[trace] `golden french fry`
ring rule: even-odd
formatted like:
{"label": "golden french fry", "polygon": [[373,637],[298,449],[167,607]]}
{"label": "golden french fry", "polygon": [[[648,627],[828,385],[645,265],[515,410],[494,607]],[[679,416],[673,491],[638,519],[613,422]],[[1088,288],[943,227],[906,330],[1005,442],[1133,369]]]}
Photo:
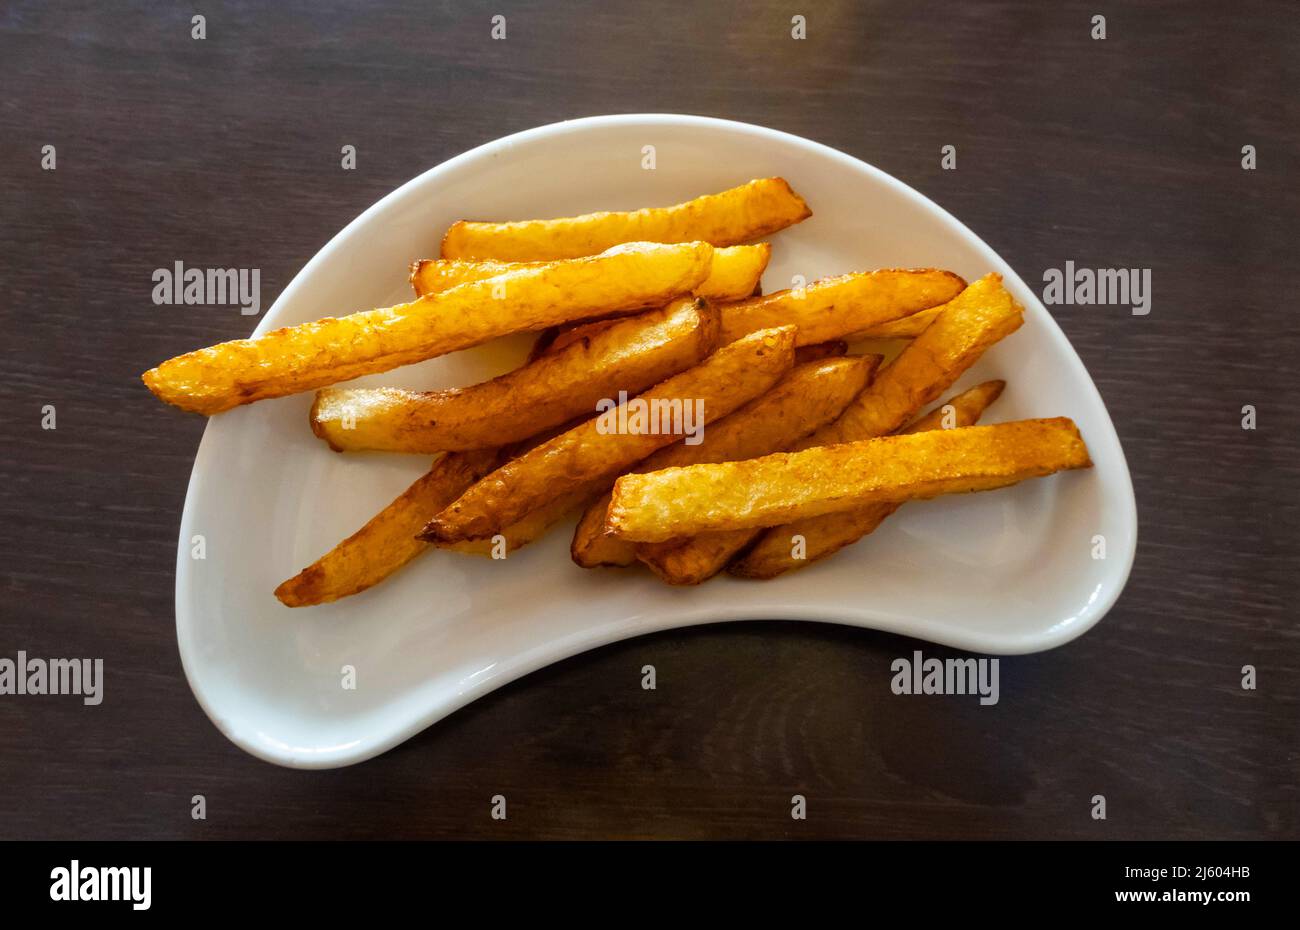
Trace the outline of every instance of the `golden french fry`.
{"label": "golden french fry", "polygon": [[[927,404],[933,401],[978,359],[988,347],[1022,325],[1023,312],[1002,286],[1000,276],[993,274],[976,281],[942,308],[930,325],[894,359],[838,419],[793,446],[794,450],[868,439],[892,433]],[[831,536],[828,525],[842,523],[846,535],[854,519],[841,513],[813,520],[801,520],[764,530],[750,531],[743,541],[739,532],[726,539],[715,540],[713,559],[729,546],[738,553],[759,537],[754,549],[785,548],[788,555],[792,553],[791,539],[810,539],[820,534]],[[701,570],[702,557],[678,567],[682,577]]]}
{"label": "golden french fry", "polygon": [[687,413],[702,424],[715,421],[771,387],[792,366],[795,334],[792,326],[760,331],[719,349],[699,365],[672,377],[634,399],[610,409],[509,462],[467,490],[427,525],[422,538],[451,542],[488,537],[551,500],[591,482],[617,474],[657,450],[674,442],[682,433],[637,423],[648,431],[632,428],[632,416],[652,420],[662,428],[663,408],[670,410],[670,426],[685,425]]}
{"label": "golden french fry", "polygon": [[[751,458],[781,449],[836,417],[868,383],[880,359],[874,356],[814,360],[791,369],[771,390],[708,427],[703,443],[691,447],[680,442],[658,451],[636,466],[636,471],[653,471],[668,467]],[[570,552],[574,561],[584,567],[633,564],[639,554],[633,545],[604,533],[605,513],[611,497],[607,492],[588,507],[575,530]]]}
{"label": "golden french fry", "polygon": [[497,378],[465,388],[428,392],[413,392],[393,388],[355,389],[326,388],[318,392],[311,413],[311,429],[337,451],[375,450],[418,453],[495,447],[518,441],[593,410],[601,399],[616,396],[620,390],[636,393],[698,363],[712,351],[718,332],[717,313],[702,300],[685,296],[661,310],[612,322],[589,340],[575,342]]}
{"label": "golden french fry", "polygon": [[[763,532],[761,528],[746,528],[701,534],[685,539],[674,539],[664,542],[635,544],[636,557],[667,583],[677,585],[696,585],[712,577],[720,571],[740,552],[744,550]],[[628,542],[606,535],[607,546],[629,546]],[[784,451],[791,444],[784,444],[757,453]],[[951,404],[966,403],[959,398],[954,398]],[[838,515],[828,515],[819,519],[828,520]],[[960,398],[977,393],[972,390]],[[968,421],[957,425],[970,425]]]}
{"label": "golden french fry", "polygon": [[[764,534],[758,543],[727,569],[733,575],[751,578],[771,578],[829,556],[872,532],[900,506],[901,502],[874,503],[858,510],[827,514],[799,522],[799,558],[794,557],[795,539],[772,532]],[[904,433],[965,427],[976,423],[986,408],[1000,396],[1005,385],[1004,381],[989,381],[951,398],[946,403],[906,428]],[[753,537],[752,531],[737,531]]]}
{"label": "golden french fry", "polygon": [[[749,297],[757,286],[770,259],[772,245],[768,243],[715,248],[709,274],[693,291],[696,296],[717,301],[733,301]],[[467,282],[481,280],[517,270],[542,265],[546,262],[510,262],[491,260],[478,261],[455,259],[426,259],[412,263],[410,279],[417,297],[437,293]]]}
{"label": "golden french fry", "polygon": [[761,527],[701,533],[683,540],[669,540],[664,542],[631,544],[620,540],[625,545],[633,545],[638,559],[654,572],[660,579],[672,585],[687,586],[699,584],[720,572],[732,558],[762,532]]}
{"label": "golden french fry", "polygon": [[539,356],[560,351],[573,343],[590,340],[614,324],[615,320],[602,319],[556,328],[550,340],[539,352]]}
{"label": "golden french fry", "polygon": [[854,340],[870,338],[886,339],[913,338],[920,335],[943,310],[944,306],[940,305],[908,315],[898,319],[871,327],[859,333],[851,334]]}
{"label": "golden french fry", "polygon": [[722,306],[722,343],[729,342],[757,329],[790,324],[798,326],[798,345],[803,346],[842,338],[944,303],[958,295],[964,287],[963,279],[951,272],[933,269],[886,269],[824,279],[796,289],[788,289]]}
{"label": "golden french fry", "polygon": [[[501,448],[449,453],[434,460],[430,470],[359,530],[301,573],[281,585],[275,593],[288,607],[310,606],[358,593],[385,579],[433,545],[416,537],[430,518],[501,463],[555,436],[564,429],[551,429],[526,441]],[[546,508],[529,514],[503,531],[510,552],[540,536],[550,524],[565,514]],[[568,509],[584,505],[587,499],[575,496]],[[592,496],[602,490],[603,485],[589,489]],[[467,543],[463,552],[480,552]],[[491,553],[490,545],[481,551]]]}
{"label": "golden french fry", "polygon": [[715,248],[710,273],[694,292],[696,296],[719,302],[743,299],[751,295],[760,284],[761,278],[770,260],[772,246],[766,242]]}
{"label": "golden french fry", "polygon": [[161,399],[192,412],[213,414],[250,402],[316,388],[469,347],[512,332],[535,330],[599,313],[612,314],[664,303],[695,288],[707,275],[713,247],[699,242],[674,245],[639,243],[588,258],[553,263],[467,284],[405,304],[279,329],[256,338],[231,341],[174,358],[143,374],[144,383]]}
{"label": "golden french fry", "polygon": [[977,385],[950,398],[942,404],[903,428],[900,433],[907,434],[939,429],[959,428],[976,424],[987,408],[999,398],[1005,389],[1006,382],[1002,380],[991,380]]}
{"label": "golden french fry", "polygon": [[512,271],[536,266],[544,263],[527,263],[492,261],[477,261],[453,259],[422,259],[411,262],[409,279],[416,298],[445,291],[465,283],[483,280]]}
{"label": "golden french fry", "polygon": [[610,493],[607,488],[604,493],[588,504],[578,522],[570,547],[571,559],[578,565],[585,568],[629,566],[637,562],[635,544],[607,535],[604,530],[604,515],[610,499]]}
{"label": "golden french fry", "polygon": [[1091,467],[1086,447],[1071,419],[1060,417],[890,436],[729,463],[698,465],[621,476],[616,482],[606,522],[608,532],[636,542],[655,542],[702,533],[773,525],[793,520],[860,508],[878,502],[910,500],[995,489],[1067,469]]}
{"label": "golden french fry", "polygon": [[873,382],[845,411],[840,418],[801,442],[796,449],[867,439],[892,433],[928,404],[934,401],[992,345],[1022,325],[1023,310],[1002,286],[1000,276],[993,273],[971,284],[943,308],[943,312],[885,368]]}
{"label": "golden french fry", "polygon": [[[749,246],[738,246],[716,249],[710,275],[694,292],[696,296],[720,300],[732,300],[732,293],[743,297],[761,289],[758,282],[770,256],[770,245],[765,242]],[[528,361],[533,361],[545,354],[558,351],[573,342],[591,338],[615,323],[616,319],[597,319],[549,328],[540,333],[530,351]],[[453,264],[472,266],[478,264],[499,267],[513,267],[516,263],[480,263],[448,261]],[[743,290],[748,284],[750,290]]]}
{"label": "golden french fry", "polygon": [[[674,585],[696,585],[718,573],[735,554],[752,540],[759,530],[736,530],[724,532],[702,534],[684,539],[675,539],[664,542],[633,544],[608,534],[602,537],[609,545],[632,546],[637,558],[663,580]],[[743,453],[728,460],[756,457],[785,450],[801,438],[833,419],[860,392],[860,388],[831,405],[816,408],[807,401],[794,398],[784,412],[787,417],[803,424],[800,428],[788,430],[785,435],[778,435],[776,430],[768,428],[769,441],[758,438]],[[765,397],[751,403],[751,408],[773,394],[792,380],[788,378]],[[868,356],[873,375],[879,361],[879,356]],[[817,390],[810,385],[799,393],[810,394]],[[681,465],[694,463],[672,462],[665,465]],[[600,530],[604,531],[602,510]],[[610,499],[605,499],[606,511]],[[642,467],[640,471],[655,470]]]}
{"label": "golden french fry", "polygon": [[313,564],[279,586],[274,593],[288,607],[309,606],[328,602],[360,592],[384,580],[430,546],[415,536],[430,518],[499,464],[500,455],[496,449],[447,455],[437,460],[429,470],[357,532],[340,543]]}
{"label": "golden french fry", "polygon": [[560,497],[527,514],[492,538],[470,540],[452,543],[434,542],[432,546],[463,553],[499,557],[496,552],[512,553],[542,536],[556,523],[574,511],[586,506],[594,494],[600,493],[603,482],[598,485],[590,485]]}
{"label": "golden french fry", "polygon": [[759,239],[811,216],[811,211],[783,178],[760,179],[717,194],[706,195],[675,206],[626,212],[600,212],[569,218],[498,223],[461,221],[452,225],[443,239],[441,253],[444,259],[523,261],[552,260],[593,254],[621,243],[635,241],[669,242],[702,241],[723,247]]}

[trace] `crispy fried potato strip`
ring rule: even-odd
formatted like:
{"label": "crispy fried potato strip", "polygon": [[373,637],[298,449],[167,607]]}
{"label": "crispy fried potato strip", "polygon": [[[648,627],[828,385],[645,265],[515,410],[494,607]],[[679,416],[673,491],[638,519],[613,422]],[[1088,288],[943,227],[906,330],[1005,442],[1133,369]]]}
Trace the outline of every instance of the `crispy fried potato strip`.
{"label": "crispy fried potato strip", "polygon": [[1019,327],[1023,321],[1023,310],[1002,286],[1000,276],[993,273],[971,284],[943,308],[943,312],[904,350],[846,410],[839,419],[814,433],[795,448],[804,448],[872,438],[894,432],[955,382],[989,347]]}
{"label": "crispy fried potato strip", "polygon": [[[696,585],[716,575],[739,553],[745,550],[763,531],[760,527],[699,534],[687,539],[675,539],[664,542],[635,544],[636,557],[670,585]],[[953,399],[955,425],[969,425],[977,419],[982,405],[969,416],[978,399],[986,405],[1000,393],[1002,382],[990,382],[998,387],[990,396],[989,385],[982,385]],[[626,542],[607,535],[603,539],[612,540],[607,544],[627,546]],[[827,520],[849,515],[825,515],[817,520]],[[787,446],[773,448],[767,451],[783,451]]]}
{"label": "crispy fried potato strip", "polygon": [[[771,578],[829,556],[872,532],[900,506],[901,502],[874,503],[858,510],[827,514],[802,521],[798,524],[801,543],[796,550],[795,539],[773,532],[765,533],[756,545],[727,569],[733,575],[751,578]],[[973,425],[1002,392],[1006,382],[989,381],[957,395],[905,429],[905,434],[931,430],[958,428]],[[794,558],[794,551],[800,552],[800,558]]]}
{"label": "crispy fried potato strip", "polygon": [[544,261],[595,254],[620,243],[637,241],[668,242],[704,241],[720,247],[756,240],[807,218],[812,212],[783,178],[767,178],[673,206],[625,212],[600,212],[569,218],[512,222],[456,222],[443,238],[441,253],[443,259],[522,261]]}
{"label": "crispy fried potato strip", "polygon": [[728,342],[756,329],[792,324],[799,328],[798,345],[804,346],[843,338],[945,303],[958,295],[965,285],[962,279],[951,272],[933,269],[888,269],[823,279],[801,288],[788,289],[722,306],[722,342]]}
{"label": "crispy fried potato strip", "polygon": [[941,305],[920,311],[886,323],[876,325],[851,336],[854,340],[871,338],[884,339],[913,338],[920,335],[936,318],[945,308]]}
{"label": "crispy fried potato strip", "polygon": [[288,607],[309,606],[328,602],[360,592],[384,580],[429,547],[428,543],[416,538],[426,521],[498,465],[501,456],[496,449],[443,456],[402,494],[356,532],[297,575],[281,584],[273,593]]}
{"label": "crispy fried potato strip", "polygon": [[[422,535],[427,539],[451,542],[489,537],[537,508],[592,481],[613,476],[678,438],[672,431],[662,428],[662,409],[674,410],[678,425],[685,424],[685,411],[701,414],[703,424],[717,420],[768,389],[793,365],[795,331],[791,326],[757,332],[719,349],[701,364],[671,378],[625,404],[614,407],[509,462],[473,486],[429,523]],[[643,432],[619,426],[634,411],[658,411],[660,430]]]}
{"label": "crispy fried potato strip", "polygon": [[673,585],[683,586],[699,584],[720,572],[731,559],[762,532],[760,527],[702,533],[683,540],[670,540],[663,542],[633,544],[637,558],[649,568],[662,580]]}
{"label": "crispy fried potato strip", "polygon": [[696,296],[719,302],[743,299],[754,293],[770,260],[771,254],[771,243],[761,243],[715,248],[713,263],[708,276],[694,291]]}
{"label": "crispy fried potato strip", "polygon": [[590,340],[614,324],[615,320],[604,319],[575,324],[570,326],[557,328],[550,332],[550,339],[542,344],[540,336],[536,356],[557,352],[578,341]]}
{"label": "crispy fried potato strip", "polygon": [[433,546],[463,553],[497,557],[498,543],[507,556],[544,535],[551,527],[574,511],[585,507],[595,495],[599,494],[605,482],[593,483],[555,499],[532,511],[501,531],[499,538],[479,539],[451,543],[435,542]]}
{"label": "crispy fried potato strip", "polygon": [[[939,308],[931,324],[894,359],[838,419],[796,444],[794,450],[874,438],[892,433],[943,392],[980,357],[987,348],[1018,328],[1024,319],[1022,309],[1001,285],[1001,277],[993,273],[969,285],[953,300]],[[764,530],[737,531],[727,539],[717,538],[712,558],[718,558],[727,547],[738,553],[758,538],[755,548],[791,551],[790,541],[796,537],[808,540],[819,534],[828,534],[827,525],[841,522],[847,535],[853,518],[844,514],[811,520],[802,520]],[[686,579],[702,571],[703,556],[664,568]]]}
{"label": "crispy fried potato strip", "polygon": [[580,415],[590,413],[602,398],[617,396],[619,391],[638,392],[700,362],[713,350],[718,328],[717,313],[702,300],[686,296],[663,309],[613,322],[588,340],[579,340],[495,379],[465,388],[417,393],[393,388],[357,389],[325,388],[317,394],[311,413],[311,429],[337,451],[374,450],[419,453],[496,447],[521,440]]}
{"label": "crispy fried potato strip", "polygon": [[[477,481],[507,460],[563,432],[565,428],[548,430],[525,441],[500,448],[449,453],[435,460],[431,469],[358,531],[295,577],[281,584],[274,594],[288,607],[307,606],[328,602],[362,591],[385,579],[432,546],[473,554],[493,555],[493,540],[452,545],[432,544],[417,538],[427,521]],[[571,511],[582,507],[608,486],[604,483],[584,488],[528,514],[502,531],[508,554],[537,539]]]}
{"label": "crispy fried potato strip", "polygon": [[[834,419],[869,382],[880,359],[874,356],[814,360],[795,367],[766,393],[713,424],[707,429],[702,443],[691,447],[680,442],[656,452],[637,466],[636,471],[653,471],[668,467],[751,458],[785,448],[817,427]],[[604,524],[610,496],[607,492],[589,506],[576,527],[571,548],[572,560],[584,567],[631,565],[639,555],[632,544],[605,534]]]}
{"label": "crispy fried potato strip", "polygon": [[[715,249],[709,274],[694,290],[695,296],[717,301],[734,301],[749,297],[757,286],[770,259],[771,246],[768,242]],[[507,262],[491,260],[478,261],[454,259],[426,259],[412,263],[410,279],[417,297],[440,292],[463,283],[485,279],[523,268],[534,267],[545,262]]]}
{"label": "crispy fried potato strip", "polygon": [[654,542],[701,533],[764,526],[877,504],[995,489],[1063,470],[1091,467],[1087,449],[1074,423],[1067,418],[1048,418],[883,437],[736,462],[672,468],[646,474],[629,474],[617,479],[606,522],[608,532],[637,542]]}
{"label": "crispy fried potato strip", "polygon": [[707,243],[671,244],[637,243],[588,258],[552,263],[458,286],[405,304],[279,329],[255,338],[231,341],[176,357],[143,374],[144,383],[161,399],[187,410],[210,415],[250,402],[317,388],[469,347],[512,332],[534,330],[597,314],[613,314],[665,303],[694,289],[707,276],[713,249]]}

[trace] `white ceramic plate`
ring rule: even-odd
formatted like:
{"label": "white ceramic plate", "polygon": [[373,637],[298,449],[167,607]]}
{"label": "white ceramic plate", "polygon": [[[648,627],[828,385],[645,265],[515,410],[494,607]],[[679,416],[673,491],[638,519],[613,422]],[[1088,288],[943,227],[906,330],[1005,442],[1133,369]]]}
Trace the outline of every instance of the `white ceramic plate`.
{"label": "white ceramic plate", "polygon": [[[271,596],[274,588],[363,524],[428,467],[426,456],[336,455],[312,436],[307,423],[310,395],[267,401],[211,418],[197,454],[181,526],[177,571],[177,632],[184,668],[198,700],[223,733],[248,752],[278,764],[308,768],[343,766],[377,755],[490,690],[550,663],[612,641],[673,627],[740,619],[804,619],[869,627],[988,653],[1024,653],[1058,646],[1090,628],[1113,605],[1129,574],[1136,542],[1135,504],[1124,457],[1105,407],[1081,362],[1036,296],[988,246],[942,209],[895,179],[847,155],[792,135],[734,122],[672,115],[630,115],[585,119],[542,127],[485,145],[430,170],[376,203],[327,244],[290,284],[259,324],[256,332],[408,299],[407,262],[436,255],[442,232],[456,219],[521,219],[673,203],[759,177],[784,175],[814,208],[813,218],[774,237],[774,257],[762,283],[767,291],[789,286],[793,274],[815,277],[888,266],[945,266],[971,279],[996,270],[1027,311],[1026,326],[987,354],[957,387],[996,377],[1010,382],[986,421],[1066,414],[1077,421],[1097,467],[994,492],[909,504],[868,539],[835,557],[774,581],[746,582],[723,576],[695,589],[671,589],[640,571],[583,571],[568,559],[569,525],[502,561],[431,552],[382,585],[336,604],[290,611]],[[498,374],[520,361],[530,340],[519,338],[356,382],[428,388],[467,384]],[[193,536],[205,538],[206,559],[191,559]],[[1096,535],[1105,536],[1108,559],[1092,558]],[[655,145],[657,168],[641,168],[646,145]],[[343,666],[355,668],[356,689],[341,687]]]}

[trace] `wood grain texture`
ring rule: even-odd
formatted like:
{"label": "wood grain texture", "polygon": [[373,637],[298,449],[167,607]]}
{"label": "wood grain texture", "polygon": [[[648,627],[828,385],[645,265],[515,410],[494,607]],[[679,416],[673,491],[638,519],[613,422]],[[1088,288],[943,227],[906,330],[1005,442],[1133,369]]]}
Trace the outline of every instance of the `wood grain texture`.
{"label": "wood grain texture", "polygon": [[[1109,5],[1106,41],[1088,38],[1094,4],[774,3],[348,4],[332,3],[203,3],[209,38],[192,41],[189,10],[152,4],[70,5],[12,2],[0,10],[0,267],[4,340],[0,653],[103,656],[107,699],[91,709],[70,698],[0,698],[0,837],[920,837],[1232,838],[1300,836],[1300,651],[1294,591],[1300,562],[1300,432],[1294,397],[1300,337],[1289,279],[1300,234],[1296,77],[1300,24],[1291,3]],[[1124,443],[1137,491],[1141,536],[1132,581],[1108,619],[1080,640],[1047,654],[1002,660],[1000,704],[889,694],[889,662],[916,644],[887,634],[798,623],[734,624],[645,637],[565,661],[491,694],[378,760],[337,772],[296,773],[257,762],[223,739],[194,701],[179,664],[173,626],[173,567],[181,506],[202,423],[156,403],[137,376],[160,359],[251,330],[237,310],[153,306],[149,272],[172,262],[261,269],[264,307],[335,231],[385,193],[443,159],[510,132],[569,117],[636,111],[693,112],[755,122],[820,140],[875,164],[937,199],[1033,282],[1060,264],[1151,268],[1155,300],[1146,318],[1120,308],[1058,307],[1055,315],[1096,379]],[[339,171],[339,147],[357,145],[358,171]],[[488,818],[493,793],[509,796],[509,820]],[[508,14],[508,40],[488,38],[494,12]],[[1240,667],[1258,666],[1260,689],[1241,691]],[[792,13],[808,16],[808,40],[790,40]],[[793,793],[808,796],[808,821],[789,818]],[[956,145],[959,170],[940,170],[939,148]],[[41,405],[57,405],[58,430],[40,430]],[[58,170],[39,170],[43,144],[57,145]],[[1258,146],[1259,170],[1240,169],[1242,145]],[[1258,406],[1259,429],[1240,429],[1242,404]],[[1108,821],[1089,818],[1090,797],[1107,796]],[[190,820],[192,795],[207,796],[208,820]],[[657,691],[638,687],[645,663],[658,667]]]}

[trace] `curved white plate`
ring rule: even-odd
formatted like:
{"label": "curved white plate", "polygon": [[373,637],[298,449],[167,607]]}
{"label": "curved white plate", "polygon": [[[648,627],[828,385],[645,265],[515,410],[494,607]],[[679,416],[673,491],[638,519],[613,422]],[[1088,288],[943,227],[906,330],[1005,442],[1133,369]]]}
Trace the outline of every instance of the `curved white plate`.
{"label": "curved white plate", "polygon": [[[630,115],[585,119],[533,129],[483,146],[427,171],[364,212],[316,255],[264,316],[256,332],[406,299],[408,261],[436,255],[441,234],[456,218],[516,219],[673,203],[759,177],[783,175],[806,197],[816,215],[776,237],[764,289],[842,272],[892,266],[945,266],[971,279],[996,270],[1027,309],[1027,325],[984,357],[960,386],[999,376],[1010,383],[988,421],[1050,415],[1071,415],[1087,441],[1097,467],[994,492],[909,504],[867,540],[829,560],[771,582],[743,582],[723,576],[695,589],[669,589],[641,571],[583,571],[569,560],[567,526],[502,561],[431,552],[383,585],[336,604],[290,611],[271,595],[277,585],[358,528],[428,466],[427,457],[332,454],[306,425],[310,394],[263,402],[211,418],[198,452],[182,520],[177,567],[177,633],[184,667],[196,697],[222,732],[245,750],[271,762],[308,769],[341,766],[373,757],[496,687],[554,661],[612,641],[667,628],[724,620],[793,618],[873,627],[986,653],[1024,653],[1054,647],[1084,632],[1112,606],[1129,574],[1136,542],[1136,506],[1123,454],[1103,403],[1079,359],[1035,295],[991,249],[947,213],[905,185],[852,157],[791,135],[722,120],[668,115]],[[466,384],[499,374],[521,359],[529,340],[521,338],[358,381],[428,388]],[[1093,536],[1106,536],[1109,559],[1092,559]],[[206,560],[191,559],[191,538],[205,536]],[[656,146],[657,169],[640,168],[645,145]],[[340,687],[345,664],[356,669],[356,690]]]}

